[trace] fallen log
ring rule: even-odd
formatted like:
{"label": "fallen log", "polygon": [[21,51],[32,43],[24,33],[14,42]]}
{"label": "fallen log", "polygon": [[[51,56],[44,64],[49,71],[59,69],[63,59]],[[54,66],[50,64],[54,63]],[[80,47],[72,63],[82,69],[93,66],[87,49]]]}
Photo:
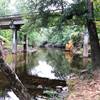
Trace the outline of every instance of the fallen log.
{"label": "fallen log", "polygon": [[31,97],[29,93],[28,94],[28,90],[27,90],[19,79],[15,72],[10,69],[9,65],[6,64],[3,58],[2,53],[0,50],[0,68],[1,70],[7,78],[11,85],[11,88],[16,95],[20,100],[31,100]]}

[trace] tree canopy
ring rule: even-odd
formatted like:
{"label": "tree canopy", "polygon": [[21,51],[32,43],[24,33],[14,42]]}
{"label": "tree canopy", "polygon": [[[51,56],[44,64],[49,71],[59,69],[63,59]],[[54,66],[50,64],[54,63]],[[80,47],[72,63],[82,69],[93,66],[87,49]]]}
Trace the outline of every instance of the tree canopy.
{"label": "tree canopy", "polygon": [[0,0],[0,16],[8,15],[10,12],[9,7],[8,3],[9,5],[9,0]]}

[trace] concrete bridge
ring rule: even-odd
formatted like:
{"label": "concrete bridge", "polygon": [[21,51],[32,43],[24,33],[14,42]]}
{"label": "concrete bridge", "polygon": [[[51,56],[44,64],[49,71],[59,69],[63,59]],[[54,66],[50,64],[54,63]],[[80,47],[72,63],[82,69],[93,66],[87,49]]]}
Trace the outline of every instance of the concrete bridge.
{"label": "concrete bridge", "polygon": [[[0,19],[0,29],[9,29],[13,28],[13,27],[16,28],[18,28],[16,29],[20,28],[20,26],[24,24],[24,22],[22,18],[22,15],[16,14],[18,15],[13,15],[1,16]],[[14,26],[12,27],[12,24]]]}
{"label": "concrete bridge", "polygon": [[[13,36],[12,41],[12,53],[16,53],[17,51],[17,33],[21,27],[23,24],[24,26],[24,20],[22,19],[22,15],[16,14],[18,15],[13,15],[1,16],[0,19],[0,27],[1,31],[3,29],[11,29],[12,31],[12,38]],[[27,43],[25,42],[27,42],[26,38],[28,37],[26,35],[25,37],[24,41],[25,40],[24,48],[25,52],[27,47],[26,45]]]}

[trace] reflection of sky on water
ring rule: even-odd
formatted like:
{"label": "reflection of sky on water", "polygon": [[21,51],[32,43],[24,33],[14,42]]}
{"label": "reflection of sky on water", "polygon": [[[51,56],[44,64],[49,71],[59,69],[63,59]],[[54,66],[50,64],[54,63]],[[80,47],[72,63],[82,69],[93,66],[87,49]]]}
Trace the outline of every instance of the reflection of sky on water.
{"label": "reflection of sky on water", "polygon": [[4,97],[3,98],[1,95],[0,100],[19,100],[19,98],[15,95],[13,91],[7,91]]}
{"label": "reflection of sky on water", "polygon": [[35,67],[30,69],[29,72],[29,74],[33,75],[37,75],[38,76],[47,78],[52,79],[57,79],[57,76],[56,78],[53,72],[54,71],[53,66],[52,68],[49,64],[48,65],[46,61],[38,61],[39,65]]}
{"label": "reflection of sky on water", "polygon": [[7,98],[4,100],[19,100],[16,95],[15,95],[13,91],[8,91],[8,93],[6,94],[8,94],[10,98],[7,99]]}

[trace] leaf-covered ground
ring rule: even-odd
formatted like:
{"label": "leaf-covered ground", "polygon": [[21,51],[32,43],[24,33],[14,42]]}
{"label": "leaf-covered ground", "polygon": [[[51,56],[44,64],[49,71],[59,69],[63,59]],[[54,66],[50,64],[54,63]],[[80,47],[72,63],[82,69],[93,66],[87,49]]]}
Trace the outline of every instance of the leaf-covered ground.
{"label": "leaf-covered ground", "polygon": [[75,81],[73,87],[72,87],[70,91],[69,89],[69,94],[66,98],[65,100],[100,100],[100,70],[95,70],[97,71],[94,71],[92,75],[92,79],[87,79],[87,78],[83,80],[82,80],[79,78],[78,77],[75,79],[73,80]]}

